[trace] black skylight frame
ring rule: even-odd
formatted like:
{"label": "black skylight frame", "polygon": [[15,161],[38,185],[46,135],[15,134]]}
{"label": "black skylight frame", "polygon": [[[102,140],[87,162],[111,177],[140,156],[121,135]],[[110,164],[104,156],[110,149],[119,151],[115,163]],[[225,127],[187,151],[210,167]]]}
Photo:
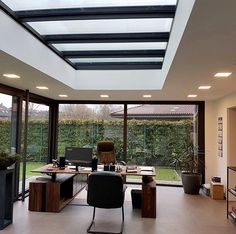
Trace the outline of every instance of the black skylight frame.
{"label": "black skylight frame", "polygon": [[[35,36],[73,67],[75,70],[115,70],[162,69],[162,67],[167,47],[164,49],[150,49],[128,50],[105,50],[61,51],[56,49],[52,44],[81,43],[131,43],[129,44],[140,42],[144,43],[153,42],[169,42],[170,32],[157,32],[111,33],[67,34],[41,35],[28,24],[31,22],[77,20],[93,20],[116,19],[125,19],[170,18],[174,19],[177,5],[144,6],[130,6],[108,7],[69,8],[65,9],[23,10],[25,11],[13,11],[0,0],[0,7],[27,29]],[[154,58],[156,57],[163,58],[163,61],[144,61],[146,60],[135,62],[131,61],[107,62],[73,62],[69,60],[72,58],[137,58]]]}

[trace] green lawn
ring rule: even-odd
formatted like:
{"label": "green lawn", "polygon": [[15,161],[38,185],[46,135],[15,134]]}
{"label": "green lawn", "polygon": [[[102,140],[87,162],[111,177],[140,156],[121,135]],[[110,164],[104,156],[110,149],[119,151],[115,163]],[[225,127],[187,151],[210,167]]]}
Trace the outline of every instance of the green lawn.
{"label": "green lawn", "polygon": [[[41,174],[39,173],[34,173],[30,171],[32,170],[38,168],[46,164],[42,162],[27,162],[26,165],[26,178],[31,176],[35,176]],[[20,164],[20,178],[22,178],[22,161]]]}
{"label": "green lawn", "polygon": [[[174,169],[164,168],[156,167],[156,180],[169,181],[180,181],[181,179],[177,174],[175,170]],[[140,177],[138,176],[128,176],[128,178],[135,178],[140,179]]]}
{"label": "green lawn", "polygon": [[179,177],[174,169],[162,168],[156,168],[156,179],[158,180],[173,181],[179,181],[181,180],[180,177]]}

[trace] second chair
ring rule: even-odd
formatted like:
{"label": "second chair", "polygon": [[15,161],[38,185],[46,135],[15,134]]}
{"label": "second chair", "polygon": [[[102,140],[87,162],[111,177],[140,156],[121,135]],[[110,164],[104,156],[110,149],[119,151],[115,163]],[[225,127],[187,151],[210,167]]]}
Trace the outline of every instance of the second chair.
{"label": "second chair", "polygon": [[100,164],[101,163],[107,165],[111,164],[115,164],[116,162],[115,151],[114,147],[114,143],[111,141],[99,141],[97,144],[97,152]]}

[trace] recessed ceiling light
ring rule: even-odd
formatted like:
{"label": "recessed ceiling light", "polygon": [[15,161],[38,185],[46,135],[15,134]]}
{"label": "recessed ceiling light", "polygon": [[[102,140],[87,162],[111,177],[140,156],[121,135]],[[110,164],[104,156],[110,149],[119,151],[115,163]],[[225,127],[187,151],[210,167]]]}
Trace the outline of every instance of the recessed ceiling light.
{"label": "recessed ceiling light", "polygon": [[101,94],[100,97],[103,98],[109,98],[109,95],[105,94]]}
{"label": "recessed ceiling light", "polygon": [[228,77],[233,73],[231,72],[219,72],[215,74],[214,77]]}
{"label": "recessed ceiling light", "polygon": [[207,90],[211,88],[211,86],[199,86],[198,89]]}
{"label": "recessed ceiling light", "polygon": [[16,79],[21,78],[19,75],[13,74],[3,74],[3,76],[11,79]]}
{"label": "recessed ceiling light", "polygon": [[57,96],[62,97],[68,97],[68,95],[64,94],[60,94]]}
{"label": "recessed ceiling light", "polygon": [[177,110],[175,109],[170,109],[171,112],[175,112]]}
{"label": "recessed ceiling light", "polygon": [[197,97],[197,95],[195,94],[191,94],[186,97],[193,98]]}
{"label": "recessed ceiling light", "polygon": [[45,86],[36,86],[37,89],[46,90],[49,88]]}
{"label": "recessed ceiling light", "polygon": [[145,94],[144,93],[143,98],[151,98],[153,96],[149,94]]}
{"label": "recessed ceiling light", "polygon": [[177,106],[172,107],[175,109],[179,109],[179,107]]}

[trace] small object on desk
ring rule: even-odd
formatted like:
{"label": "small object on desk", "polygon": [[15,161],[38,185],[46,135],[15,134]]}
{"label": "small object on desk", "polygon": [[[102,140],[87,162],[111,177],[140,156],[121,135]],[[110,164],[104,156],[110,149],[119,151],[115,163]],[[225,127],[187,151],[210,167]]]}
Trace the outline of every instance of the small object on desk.
{"label": "small object on desk", "polygon": [[94,156],[92,159],[91,164],[92,171],[97,171],[98,167],[98,158]]}
{"label": "small object on desk", "polygon": [[54,171],[54,168],[50,167],[49,167],[45,170],[50,171]]}
{"label": "small object on desk", "polygon": [[80,167],[79,171],[84,172],[91,172],[92,170],[92,168],[90,167]]}
{"label": "small object on desk", "polygon": [[139,167],[141,171],[149,171],[153,172],[153,167],[143,166],[141,166]]}
{"label": "small object on desk", "polygon": [[53,166],[54,168],[58,167],[59,163],[58,163],[57,159],[52,159]]}
{"label": "small object on desk", "polygon": [[122,171],[122,167],[119,165],[117,165],[116,170],[116,172],[121,172]]}
{"label": "small object on desk", "polygon": [[61,169],[65,169],[65,157],[60,157],[59,160],[59,168]]}
{"label": "small object on desk", "polygon": [[138,168],[137,170],[137,166],[126,166],[126,172],[128,173],[137,172]]}
{"label": "small object on desk", "polygon": [[66,168],[73,170],[77,169],[76,168],[74,165],[70,165]]}
{"label": "small object on desk", "polygon": [[109,165],[104,165],[104,171],[109,171]]}
{"label": "small object on desk", "polygon": [[115,171],[115,165],[110,165],[109,168],[110,171]]}

